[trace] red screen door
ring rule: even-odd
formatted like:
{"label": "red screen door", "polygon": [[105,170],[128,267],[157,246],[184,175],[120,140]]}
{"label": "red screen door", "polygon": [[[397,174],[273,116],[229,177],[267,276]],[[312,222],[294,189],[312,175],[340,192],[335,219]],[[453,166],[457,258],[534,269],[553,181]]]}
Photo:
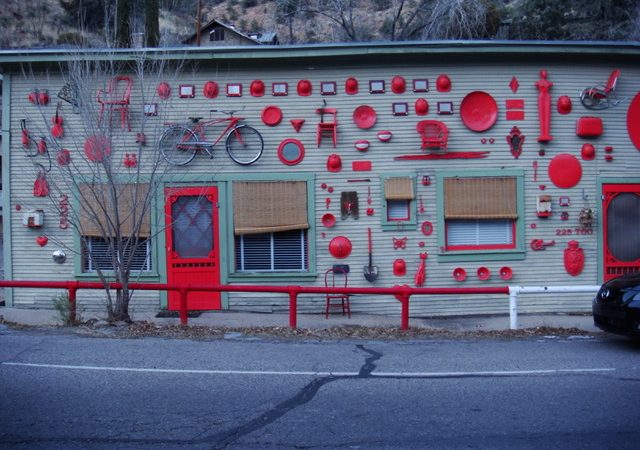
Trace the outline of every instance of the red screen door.
{"label": "red screen door", "polygon": [[603,277],[604,281],[632,272],[640,272],[640,235],[637,230],[640,223],[640,184],[604,184],[602,193],[603,205],[603,236],[604,264]]}
{"label": "red screen door", "polygon": [[[185,188],[169,188],[165,190],[166,238],[167,246],[167,275],[168,283],[208,284],[219,284],[220,280],[218,235],[218,191],[216,187],[187,187]],[[212,310],[221,308],[220,292],[189,292],[188,297],[188,310]],[[170,311],[179,309],[180,296],[178,292],[169,292],[168,303]]]}

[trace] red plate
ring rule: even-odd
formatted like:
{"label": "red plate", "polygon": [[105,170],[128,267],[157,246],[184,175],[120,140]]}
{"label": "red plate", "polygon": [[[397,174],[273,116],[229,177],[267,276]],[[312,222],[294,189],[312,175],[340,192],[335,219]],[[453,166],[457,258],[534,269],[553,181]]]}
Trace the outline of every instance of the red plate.
{"label": "red plate", "polygon": [[364,129],[368,129],[374,126],[377,120],[377,116],[375,110],[371,107],[367,105],[361,105],[354,110],[353,114],[353,118],[354,122],[359,128]]}
{"label": "red plate", "polygon": [[462,101],[460,108],[460,116],[465,126],[473,131],[480,132],[490,129],[496,121],[498,113],[497,104],[493,97],[485,92],[480,91],[476,91],[468,94]]}
{"label": "red plate", "polygon": [[351,253],[352,248],[352,244],[350,240],[346,237],[342,236],[337,236],[332,239],[329,244],[329,251],[332,256],[339,259],[348,257]]}
{"label": "red plate", "polygon": [[574,155],[564,153],[566,154],[560,154],[554,157],[549,164],[548,171],[549,178],[557,187],[566,189],[571,188],[578,184],[582,175],[582,167],[580,162]]}
{"label": "red plate", "polygon": [[269,126],[276,126],[281,122],[282,118],[282,112],[280,108],[276,106],[268,106],[263,109],[261,116],[264,123]]}
{"label": "red plate", "polygon": [[632,142],[639,151],[640,149],[640,92],[636,94],[636,95],[631,102],[628,109],[627,116],[627,128],[629,136]]}

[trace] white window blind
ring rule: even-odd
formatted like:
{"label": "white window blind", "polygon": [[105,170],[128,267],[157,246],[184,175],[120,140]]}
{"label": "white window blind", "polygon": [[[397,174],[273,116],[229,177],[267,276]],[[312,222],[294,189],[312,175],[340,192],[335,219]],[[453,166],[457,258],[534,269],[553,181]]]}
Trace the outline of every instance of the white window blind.
{"label": "white window blind", "polygon": [[[99,237],[86,237],[86,244],[83,248],[82,256],[83,272],[95,272],[98,268],[102,270],[114,270],[112,261],[113,251],[109,249],[109,243],[106,239]],[[150,239],[140,239],[137,246],[130,245],[125,251],[124,258],[128,258],[133,249],[131,268],[132,272],[143,271],[152,271],[152,263]],[[119,245],[124,245],[125,240]]]}
{"label": "white window blind", "polygon": [[236,271],[241,272],[303,272],[308,270],[308,250],[306,230],[292,230],[282,232],[251,234],[235,236],[235,253]]}
{"label": "white window blind", "polygon": [[495,219],[491,220],[446,220],[446,228],[447,246],[480,246],[503,245],[514,245],[513,226],[513,220],[509,219]]}
{"label": "white window blind", "polygon": [[387,200],[387,216],[388,220],[409,220],[410,218],[409,210],[410,200]]}

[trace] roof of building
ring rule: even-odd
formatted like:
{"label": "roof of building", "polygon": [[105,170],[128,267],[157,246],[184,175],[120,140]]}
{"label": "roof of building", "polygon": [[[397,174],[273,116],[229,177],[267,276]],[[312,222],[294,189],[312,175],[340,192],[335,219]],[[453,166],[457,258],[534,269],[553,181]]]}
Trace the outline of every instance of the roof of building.
{"label": "roof of building", "polygon": [[547,61],[554,60],[561,61],[628,61],[637,62],[640,55],[640,42],[548,41],[413,41],[409,42],[391,42],[297,45],[213,46],[189,46],[160,48],[118,49],[94,48],[82,49],[60,48],[0,50],[0,74],[4,71],[3,67],[24,63],[42,63],[83,59],[132,61],[140,58],[174,60],[205,60],[211,62],[259,62],[281,65],[284,58],[291,64],[300,63],[307,64],[325,61],[350,63],[377,62],[439,63],[454,61],[503,61],[508,64],[519,62],[534,62],[536,57],[542,57]]}
{"label": "roof of building", "polygon": [[[236,35],[241,39],[246,41],[250,45],[257,45],[261,44],[260,40],[237,30],[233,25],[225,23],[217,19],[213,19],[201,28],[201,36],[209,33],[216,28],[223,28]],[[194,44],[197,38],[197,34],[195,33],[183,41],[183,44]]]}

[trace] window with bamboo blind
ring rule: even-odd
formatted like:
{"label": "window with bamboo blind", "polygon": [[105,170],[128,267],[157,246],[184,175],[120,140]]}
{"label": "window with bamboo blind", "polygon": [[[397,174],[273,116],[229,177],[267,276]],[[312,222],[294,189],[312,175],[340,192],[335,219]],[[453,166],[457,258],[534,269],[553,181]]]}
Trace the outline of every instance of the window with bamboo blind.
{"label": "window with bamboo blind", "polygon": [[235,272],[242,273],[296,272],[305,272],[309,271],[307,230],[308,226],[307,181],[233,181]]}
{"label": "window with bamboo blind", "polygon": [[[129,259],[131,271],[149,272],[153,269],[151,254],[151,234],[149,192],[149,184],[124,184],[120,185],[100,184],[80,184],[78,194],[81,205],[79,215],[80,231],[84,237],[81,251],[82,259],[82,271],[90,273],[99,270],[113,270],[113,257],[116,251],[121,252]],[[120,240],[113,239],[119,234]]]}
{"label": "window with bamboo blind", "polygon": [[517,206],[517,177],[450,177],[444,179],[444,213],[446,232],[446,249],[452,250],[478,249],[478,250],[515,248],[516,232],[515,222],[518,217]]}
{"label": "window with bamboo blind", "polygon": [[400,221],[405,222],[411,221],[411,207],[412,201],[415,197],[413,178],[412,176],[390,176],[383,180],[384,197],[386,201],[386,220],[388,224]]}

